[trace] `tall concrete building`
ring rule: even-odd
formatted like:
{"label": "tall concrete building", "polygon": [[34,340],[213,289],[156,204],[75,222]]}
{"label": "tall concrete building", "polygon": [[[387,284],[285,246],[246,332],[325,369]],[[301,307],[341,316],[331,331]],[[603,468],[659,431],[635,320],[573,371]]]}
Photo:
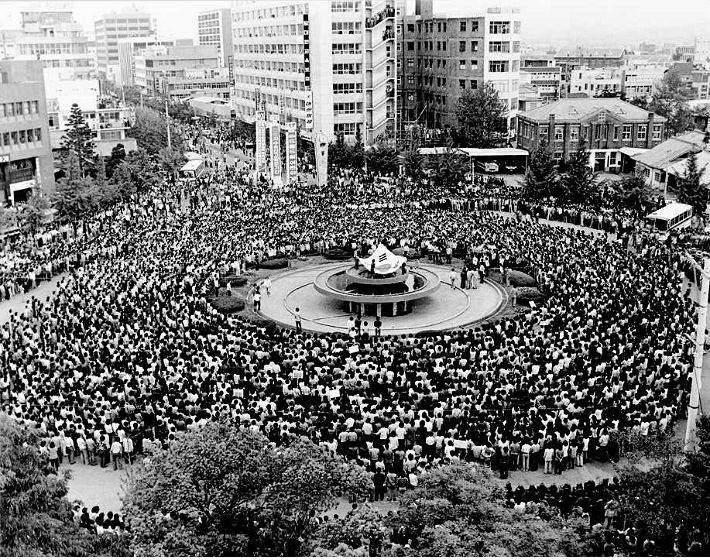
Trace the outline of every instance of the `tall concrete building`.
{"label": "tall concrete building", "polygon": [[229,56],[233,56],[232,18],[231,9],[217,9],[203,12],[198,15],[198,44],[202,46],[216,46],[219,58],[219,65],[223,67],[228,67],[230,60]]}
{"label": "tall concrete building", "polygon": [[53,162],[49,134],[42,63],[38,61],[1,60],[0,65],[0,205],[9,205],[27,200],[36,187],[46,192],[54,187]]}
{"label": "tall concrete building", "polygon": [[143,37],[152,35],[152,24],[150,14],[138,11],[125,11],[127,12],[106,14],[95,22],[95,32],[97,67],[101,77],[114,81],[118,81],[120,76],[119,59],[119,40],[134,37]]}
{"label": "tall concrete building", "polygon": [[193,42],[192,39],[162,40],[157,39],[155,35],[143,37],[133,37],[118,40],[119,71],[117,76],[116,83],[122,86],[131,86],[135,85],[135,57],[143,54],[153,47],[192,46]]}
{"label": "tall concrete building", "polygon": [[565,49],[557,51],[555,55],[556,65],[560,67],[561,71],[561,97],[565,97],[571,92],[571,81],[573,71],[582,68],[595,69],[609,67],[620,67],[624,65],[626,60],[626,54],[624,49],[585,49],[580,47],[575,49]]}
{"label": "tall concrete building", "polygon": [[330,141],[340,134],[347,142],[354,142],[359,133],[365,144],[371,145],[394,132],[396,112],[396,53],[394,0],[274,0],[243,5],[233,9],[234,65],[234,108],[238,118],[252,122],[260,108],[286,122],[296,122],[303,136],[310,139],[314,133],[322,133]]}
{"label": "tall concrete building", "polygon": [[72,11],[66,10],[36,10],[21,12],[21,21],[22,29],[14,39],[14,60],[40,60],[43,67],[49,71],[56,70],[63,72],[70,70],[75,79],[89,78],[94,72],[94,63],[88,47],[88,40],[81,26],[75,22]]}
{"label": "tall concrete building", "polygon": [[443,129],[456,124],[455,112],[457,100],[466,90],[477,89],[489,81],[495,88],[508,107],[508,118],[511,128],[518,106],[521,45],[520,41],[521,23],[519,8],[489,8],[481,14],[464,4],[454,15],[433,13],[433,0],[417,0],[414,15],[402,14],[398,21],[400,103],[402,123],[417,123],[432,129]]}
{"label": "tall concrete building", "polygon": [[165,94],[173,100],[178,100],[197,95],[208,95],[225,99],[229,98],[230,86],[227,69],[219,67],[217,51],[214,46],[158,46],[149,48],[142,54],[135,56],[135,84],[150,94]]}

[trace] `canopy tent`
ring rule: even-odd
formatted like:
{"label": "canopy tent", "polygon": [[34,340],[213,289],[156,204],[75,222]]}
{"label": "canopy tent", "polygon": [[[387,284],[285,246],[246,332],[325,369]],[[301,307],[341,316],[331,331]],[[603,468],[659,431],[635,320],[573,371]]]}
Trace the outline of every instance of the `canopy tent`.
{"label": "canopy tent", "polygon": [[366,270],[373,270],[373,262],[374,264],[374,273],[378,275],[385,275],[395,273],[408,260],[404,257],[395,255],[389,249],[380,243],[373,253],[369,257],[363,258],[358,258],[359,264],[363,266]]}

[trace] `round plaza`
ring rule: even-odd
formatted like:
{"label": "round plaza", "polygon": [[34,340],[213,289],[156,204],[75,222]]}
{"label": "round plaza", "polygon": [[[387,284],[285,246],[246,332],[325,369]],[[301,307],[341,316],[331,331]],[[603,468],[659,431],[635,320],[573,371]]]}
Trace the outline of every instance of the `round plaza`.
{"label": "round plaza", "polygon": [[[394,335],[416,333],[424,331],[444,331],[472,325],[494,315],[508,303],[505,290],[495,282],[487,280],[476,289],[463,289],[449,282],[450,267],[419,263],[415,269],[421,274],[433,278],[441,286],[416,301],[402,301],[398,309],[407,311],[391,316],[381,314],[382,334]],[[362,320],[372,330],[378,308],[377,304],[354,305],[331,296],[318,290],[319,278],[338,273],[348,268],[349,264],[331,262],[323,264],[307,263],[272,277],[271,294],[262,298],[260,314],[282,325],[294,326],[296,312],[301,316],[303,329],[315,332],[348,332],[348,320],[357,314],[359,309],[363,309]]]}

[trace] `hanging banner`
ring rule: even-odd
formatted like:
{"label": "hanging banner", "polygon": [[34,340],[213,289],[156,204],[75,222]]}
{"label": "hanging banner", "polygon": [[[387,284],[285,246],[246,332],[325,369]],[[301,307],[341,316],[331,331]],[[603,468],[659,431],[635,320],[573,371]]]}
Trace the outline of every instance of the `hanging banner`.
{"label": "hanging banner", "polygon": [[324,134],[322,133],[314,133],[314,142],[316,166],[317,178],[317,183],[320,187],[326,185],[328,178],[327,170],[328,164],[328,143]]}
{"label": "hanging banner", "polygon": [[286,183],[288,184],[296,181],[298,177],[297,166],[297,138],[296,123],[290,122],[284,125],[285,134],[286,158]]}
{"label": "hanging banner", "polygon": [[255,170],[257,173],[262,171],[266,165],[266,122],[263,113],[257,113],[256,128],[256,142],[255,165]]}
{"label": "hanging banner", "polygon": [[272,180],[281,179],[282,169],[280,135],[280,125],[277,123],[269,123],[270,147],[270,171]]}

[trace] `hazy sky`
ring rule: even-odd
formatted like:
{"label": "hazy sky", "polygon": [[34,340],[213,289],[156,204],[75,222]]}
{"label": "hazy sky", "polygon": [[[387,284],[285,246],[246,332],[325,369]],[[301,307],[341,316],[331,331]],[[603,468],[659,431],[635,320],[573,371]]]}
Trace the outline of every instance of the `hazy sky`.
{"label": "hazy sky", "polygon": [[[692,42],[695,36],[710,36],[710,0],[465,0],[434,0],[434,11],[445,13],[464,12],[496,5],[515,5],[520,7],[523,15],[523,38],[526,42],[540,44],[571,45],[581,44],[591,46],[612,45],[617,46],[634,45],[643,40],[659,43],[668,42]],[[19,11],[44,7],[71,7],[76,17],[89,34],[93,34],[93,21],[105,12],[120,11],[134,5],[152,14],[157,20],[159,34],[167,38],[196,38],[197,12],[213,7],[228,7],[233,3],[229,0],[151,0],[141,1],[77,0],[70,2],[0,1],[0,28],[19,28]]]}

